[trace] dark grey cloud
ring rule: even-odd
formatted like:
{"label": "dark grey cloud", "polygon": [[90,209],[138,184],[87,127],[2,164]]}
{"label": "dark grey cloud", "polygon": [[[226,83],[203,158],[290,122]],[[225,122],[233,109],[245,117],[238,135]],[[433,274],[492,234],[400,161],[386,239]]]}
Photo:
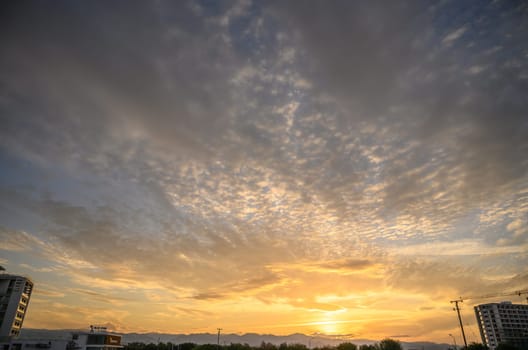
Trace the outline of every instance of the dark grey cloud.
{"label": "dark grey cloud", "polygon": [[207,152],[208,144],[221,135],[226,125],[230,106],[234,104],[228,82],[237,61],[222,35],[210,35],[216,28],[192,10],[190,3],[182,3],[174,7],[168,7],[163,4],[117,3],[107,6],[100,3],[83,4],[79,3],[58,2],[50,6],[37,3],[8,4],[1,36],[7,50],[3,50],[1,69],[5,143],[9,148],[20,143],[34,153],[48,152],[47,157],[55,154],[70,158],[77,154],[87,162],[94,153],[112,157],[105,148],[115,147],[115,140],[122,140],[125,151],[131,134],[138,130],[154,143],[166,144],[176,153],[183,152],[177,148],[191,149],[196,157],[201,152]]}
{"label": "dark grey cloud", "polygon": [[417,40],[416,28],[426,28],[431,18],[425,5],[414,2],[391,4],[379,2],[361,4],[342,1],[335,1],[330,4],[311,2],[309,6],[302,6],[293,2],[276,2],[274,9],[293,32],[294,40],[299,40],[308,57],[307,73],[316,82],[315,86],[331,95],[350,102],[349,107],[359,107],[348,112],[347,118],[361,118],[363,113],[370,116],[385,112],[387,101],[395,92],[399,77],[413,67],[416,59],[424,56],[425,47]]}
{"label": "dark grey cloud", "polygon": [[[451,220],[482,202],[516,192],[526,179],[526,104],[525,23],[525,5],[488,4],[463,8],[453,2],[433,5],[421,2],[359,4],[337,1],[328,4],[283,2],[244,6],[234,3],[222,3],[212,9],[197,3],[115,4],[58,2],[51,6],[35,3],[8,4],[3,12],[3,40],[6,48],[1,55],[3,147],[11,152],[19,152],[34,161],[80,164],[80,171],[91,169],[106,176],[113,174],[139,182],[151,192],[158,192],[161,203],[167,184],[177,185],[182,192],[187,185],[176,175],[182,162],[191,159],[213,169],[211,162],[223,161],[225,169],[214,169],[234,176],[240,166],[265,167],[294,191],[302,192],[306,202],[323,201],[327,210],[342,218],[378,210],[365,203],[366,186],[373,183],[382,183],[380,217],[402,214]],[[283,107],[298,102],[287,122]],[[445,192],[445,204],[431,199]],[[295,88],[304,79],[311,88]]]}
{"label": "dark grey cloud", "polygon": [[[285,24],[293,46],[304,53],[305,64],[299,66],[318,94],[329,96],[344,125],[349,125],[348,132],[357,134],[365,124],[373,130],[370,142],[365,137],[364,142],[383,147],[382,177],[388,182],[383,203],[386,208],[421,215],[418,208],[435,208],[426,200],[440,191],[419,181],[429,175],[444,188],[457,187],[458,194],[451,200],[463,203],[465,207],[478,206],[484,199],[518,191],[514,186],[520,182],[525,183],[527,170],[526,153],[528,136],[525,95],[528,90],[526,75],[526,4],[506,4],[493,2],[465,7],[453,2],[430,4],[422,2],[356,4],[344,1],[336,1],[329,4],[313,2],[308,6],[290,2],[277,2],[271,9]],[[455,169],[459,184],[446,183],[450,172]],[[410,148],[398,158],[390,158],[391,150]],[[351,168],[359,169],[360,164],[354,163]]]}

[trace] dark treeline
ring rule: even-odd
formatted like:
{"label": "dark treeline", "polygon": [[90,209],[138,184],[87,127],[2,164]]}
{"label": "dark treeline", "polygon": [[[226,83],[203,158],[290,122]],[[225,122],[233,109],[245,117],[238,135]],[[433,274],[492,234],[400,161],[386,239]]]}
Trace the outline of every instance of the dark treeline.
{"label": "dark treeline", "polygon": [[[259,346],[251,346],[248,344],[232,343],[228,345],[204,344],[197,344],[188,342],[179,344],[167,343],[160,343],[156,344],[152,343],[147,344],[139,342],[135,342],[125,345],[123,350],[403,350],[401,343],[399,341],[391,339],[385,339],[377,343],[369,345],[364,344],[359,346],[350,342],[345,342],[335,346],[328,345],[320,347],[309,347],[303,344],[297,343],[284,343],[277,345],[263,341]],[[446,350],[489,350],[485,345],[477,343],[470,343],[467,348],[463,346],[455,348],[451,347]],[[520,349],[510,344],[501,343],[495,350],[526,350]]]}
{"label": "dark treeline", "polygon": [[349,342],[345,342],[335,346],[331,346],[313,347],[309,349],[306,345],[297,343],[284,343],[277,345],[263,341],[260,346],[251,346],[248,344],[232,343],[228,345],[204,344],[185,343],[177,344],[168,343],[148,344],[135,342],[125,345],[124,350],[402,350],[401,342],[391,339],[384,339],[378,343],[370,345],[357,345]]}
{"label": "dark treeline", "polygon": [[[463,346],[459,348],[450,347],[448,350],[489,350],[487,346],[483,344],[474,342],[470,343],[467,347]],[[506,343],[502,342],[504,343],[499,343],[497,347],[495,347],[495,350],[528,350],[528,347],[525,346],[519,347],[507,342]]]}

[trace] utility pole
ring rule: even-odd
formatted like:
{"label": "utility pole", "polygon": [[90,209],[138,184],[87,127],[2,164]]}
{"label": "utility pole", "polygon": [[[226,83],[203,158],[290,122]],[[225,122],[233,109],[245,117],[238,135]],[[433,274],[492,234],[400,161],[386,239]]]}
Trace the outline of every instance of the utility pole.
{"label": "utility pole", "polygon": [[220,333],[222,329],[223,328],[217,328],[218,332],[217,339],[217,350],[220,350]]}
{"label": "utility pole", "polygon": [[449,302],[451,303],[455,303],[455,307],[453,310],[457,311],[457,313],[461,330],[463,339],[465,346],[466,350],[467,348],[467,342],[463,326],[461,318],[460,311],[458,304],[459,302],[463,302],[463,300],[462,298],[455,300]]}

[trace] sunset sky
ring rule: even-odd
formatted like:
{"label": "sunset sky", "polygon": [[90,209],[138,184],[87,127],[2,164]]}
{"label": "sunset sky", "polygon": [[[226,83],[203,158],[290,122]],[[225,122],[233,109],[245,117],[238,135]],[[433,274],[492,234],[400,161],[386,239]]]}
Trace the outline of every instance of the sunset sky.
{"label": "sunset sky", "polygon": [[[153,1],[6,1],[0,3],[0,264],[10,273],[30,276],[36,285],[24,326],[30,328],[86,328],[91,324],[106,324],[116,331],[188,333],[208,332],[288,334],[292,333],[345,335],[351,338],[451,341],[450,332],[462,343],[456,315],[449,301],[461,297],[505,293],[528,288],[528,4],[524,1]],[[471,306],[477,303],[507,300],[526,303],[526,296],[464,301],[462,313],[469,341],[480,341]]]}

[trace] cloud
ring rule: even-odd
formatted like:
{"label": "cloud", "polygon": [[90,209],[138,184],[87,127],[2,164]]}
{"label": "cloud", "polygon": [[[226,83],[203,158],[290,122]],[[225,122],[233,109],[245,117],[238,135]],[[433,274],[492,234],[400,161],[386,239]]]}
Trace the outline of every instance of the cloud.
{"label": "cloud", "polygon": [[177,312],[182,314],[183,315],[187,315],[191,316],[196,317],[210,316],[212,313],[207,311],[189,308],[181,307],[177,307],[169,306],[168,309],[173,312]]}
{"label": "cloud", "polygon": [[46,298],[63,298],[66,296],[66,292],[63,288],[62,290],[56,286],[48,284],[42,281],[38,281],[38,288],[35,292],[38,296]]}
{"label": "cloud", "polygon": [[[54,302],[50,303],[46,301],[43,306],[43,302],[32,297],[31,306],[27,313],[31,312],[32,317],[27,319],[27,328],[35,328],[34,325],[44,325],[52,329],[60,329],[65,324],[69,324],[72,329],[86,329],[85,320],[90,319],[96,324],[103,324],[112,323],[115,329],[127,329],[123,321],[128,313],[120,310],[110,310],[107,308],[94,306],[86,307],[71,306],[64,303]],[[72,319],[71,315],[77,315],[76,319]],[[93,314],[96,310],[97,315]]]}
{"label": "cloud", "polygon": [[20,267],[23,268],[31,270],[37,272],[51,272],[56,270],[55,268],[51,267],[44,267],[40,268],[32,266],[28,264],[26,264],[22,263],[24,264],[19,264]]}
{"label": "cloud", "polygon": [[481,256],[490,255],[505,254],[522,253],[526,252],[526,246],[509,246],[499,247],[492,245],[488,245],[480,240],[476,240],[460,239],[462,240],[450,241],[435,241],[413,245],[397,246],[388,249],[393,253],[404,256],[414,255],[415,256],[445,256],[468,255],[477,255]]}
{"label": "cloud", "polygon": [[32,250],[35,245],[40,245],[41,243],[33,236],[25,232],[21,231],[11,230],[4,227],[0,227],[0,237],[1,247],[0,249],[8,251],[19,251],[17,252]]}
{"label": "cloud", "polygon": [[442,43],[445,44],[450,44],[458,39],[466,32],[467,28],[466,26],[463,26],[445,36],[442,40]]}
{"label": "cloud", "polygon": [[[404,290],[436,295],[435,299],[452,300],[454,296],[475,297],[490,295],[497,295],[506,291],[522,289],[527,281],[524,275],[517,275],[516,269],[509,270],[507,261],[511,259],[517,261],[525,261],[527,252],[523,252],[515,254],[480,256],[476,256],[472,258],[458,258],[451,256],[448,262],[444,257],[414,257],[408,256],[395,259],[387,269],[387,284],[397,290]],[[495,265],[498,261],[502,261],[502,266],[498,271]]]}
{"label": "cloud", "polygon": [[[4,48],[0,56],[0,162],[4,171],[0,179],[1,250],[40,279],[61,277],[74,285],[70,292],[98,305],[129,306],[138,313],[138,301],[155,305],[153,313],[167,314],[158,304],[169,299],[176,313],[199,315],[202,328],[210,315],[199,313],[207,302],[222,310],[236,300],[256,312],[265,307],[290,320],[293,310],[306,317],[334,317],[342,310],[350,318],[394,292],[394,308],[409,302],[404,293],[432,310],[453,295],[521,286],[526,277],[526,242],[528,126],[526,122],[526,23],[523,8],[491,1],[462,10],[456,0],[433,4],[334,1],[330,3],[259,2],[179,3],[75,4],[59,1],[50,6],[18,3],[5,6],[0,23],[0,35]],[[352,331],[367,332],[379,319],[403,323],[393,334],[426,334],[433,329],[396,319],[378,309],[365,316],[369,323]],[[66,300],[56,326],[77,310]],[[133,320],[124,314],[111,322],[120,327]],[[46,286],[42,301],[61,297]],[[114,299],[113,289],[131,296]]]}
{"label": "cloud", "polygon": [[[339,116],[342,127],[348,127],[348,133],[356,133],[364,124],[371,129],[371,139],[385,150],[383,159],[381,176],[388,182],[381,205],[396,211],[407,210],[413,215],[425,216],[422,208],[435,210],[435,205],[426,200],[448,190],[449,202],[459,204],[455,210],[460,212],[477,204],[483,190],[492,198],[515,192],[514,187],[526,176],[524,157],[518,150],[527,148],[523,136],[527,131],[522,115],[519,92],[526,89],[520,80],[509,81],[504,79],[506,72],[497,73],[491,90],[485,77],[472,79],[469,89],[453,76],[467,69],[456,65],[457,57],[481,57],[471,53],[483,47],[465,48],[453,47],[439,52],[435,47],[435,28],[431,27],[434,16],[449,10],[449,6],[440,5],[431,9],[420,5],[393,5],[390,11],[375,4],[367,6],[338,2],[328,6],[304,6],[301,10],[292,3],[279,3],[274,9],[280,18],[287,18],[293,42],[307,52],[308,68],[304,72],[317,88],[319,94],[329,94],[334,102],[323,107]],[[489,45],[483,37],[475,38],[480,28],[471,28],[461,25],[443,39],[451,42],[462,35],[470,35],[483,46]],[[496,5],[489,3],[486,8],[484,24],[488,26],[494,19],[488,16]],[[503,34],[510,26],[507,21],[493,22]],[[506,94],[500,103],[494,103],[493,91]],[[512,10],[506,16],[517,23],[520,19],[519,14]],[[490,64],[494,67],[501,66],[501,58],[496,57]],[[455,16],[455,22],[466,22],[466,15]],[[483,66],[482,62],[472,61],[467,68]],[[430,81],[422,78],[428,76],[436,77]],[[507,91],[515,91],[514,95],[508,95]],[[402,149],[406,151],[390,156]],[[391,126],[388,132],[383,128]],[[356,163],[354,169],[362,166]]]}
{"label": "cloud", "polygon": [[201,293],[194,296],[193,297],[194,299],[201,300],[219,299],[224,297],[225,296],[220,294],[214,293]]}
{"label": "cloud", "polygon": [[[80,9],[67,3],[57,3],[54,8],[18,5],[9,9],[14,13],[24,12],[26,16],[8,24],[17,34],[17,40],[4,38],[10,49],[8,54],[3,56],[4,67],[2,71],[9,103],[5,107],[23,112],[26,129],[21,133],[17,116],[12,114],[5,124],[4,145],[35,155],[45,152],[47,157],[76,161],[74,154],[82,154],[80,160],[95,168],[106,167],[113,156],[114,140],[126,147],[130,140],[148,140],[158,146],[192,148],[194,152],[208,153],[207,140],[213,140],[226,122],[232,98],[227,82],[236,62],[221,35],[204,40],[203,35],[207,35],[215,24],[207,23],[184,5],[177,8],[135,5],[122,8],[107,9],[96,26],[88,18],[102,9],[98,3],[83,8],[86,17],[80,16]],[[23,108],[17,101],[20,96],[19,85],[30,89],[36,98]],[[217,131],[209,135],[204,126],[211,122],[210,118],[216,119]],[[40,116],[52,106],[60,108],[59,114]],[[40,144],[38,135],[46,135],[45,140],[56,138],[57,142]],[[115,26],[117,13],[121,13],[124,27]],[[37,27],[35,31],[27,31],[27,20]],[[218,65],[213,65],[197,57],[215,59]],[[134,32],[130,31],[143,25],[150,30]],[[20,69],[32,71],[31,75],[19,75]],[[66,22],[70,23],[68,32],[61,29]],[[135,13],[142,13],[142,17],[128,17]],[[68,18],[75,17],[80,21],[68,22]],[[126,37],[135,37],[134,43],[127,41]],[[170,16],[181,20],[168,22]],[[100,140],[99,145],[91,142],[96,138]],[[177,77],[178,85],[173,82],[172,77]],[[27,46],[20,42],[36,44]],[[150,51],[145,56],[145,46]],[[36,63],[43,69],[36,69]]]}
{"label": "cloud", "polygon": [[90,290],[78,289],[72,289],[71,288],[70,293],[74,293],[82,296],[86,296],[89,298],[88,299],[106,303],[113,304],[122,304],[130,299],[114,295],[98,293]]}
{"label": "cloud", "polygon": [[[278,20],[291,35],[280,34],[276,40],[263,40],[250,30],[240,37],[226,30],[247,14],[247,3],[224,8],[229,21],[212,22],[206,18],[206,10],[184,5],[178,12],[190,15],[184,19],[165,3],[140,9],[150,31],[126,34],[137,38],[135,46],[124,41],[119,46],[112,43],[125,36],[124,28],[113,29],[113,36],[103,36],[114,24],[114,11],[109,11],[95,30],[86,21],[54,36],[68,15],[77,16],[76,8],[62,3],[54,14],[57,24],[39,34],[49,46],[22,46],[10,39],[11,53],[6,58],[11,64],[37,67],[33,62],[38,56],[49,69],[40,69],[31,76],[4,72],[10,92],[6,109],[20,111],[15,86],[24,85],[42,99],[64,109],[54,116],[41,117],[27,109],[23,136],[14,113],[4,143],[7,149],[20,151],[28,157],[47,158],[74,167],[74,174],[90,169],[90,173],[103,179],[116,172],[133,187],[142,186],[157,204],[194,210],[198,215],[209,209],[212,216],[237,210],[243,220],[252,216],[254,222],[272,216],[261,213],[294,214],[317,207],[318,215],[340,220],[343,226],[356,226],[346,220],[366,212],[370,221],[391,228],[392,217],[401,215],[408,227],[394,226],[382,235],[388,237],[423,232],[434,236],[450,229],[450,224],[476,207],[482,196],[499,200],[516,192],[526,171],[522,157],[524,126],[516,98],[506,93],[506,81],[499,76],[494,82],[505,95],[499,112],[485,107],[489,92],[480,80],[472,81],[473,88],[463,92],[461,86],[451,86],[449,64],[444,62],[445,57],[472,54],[465,51],[434,52],[439,58],[428,59],[435,37],[430,18],[447,9],[395,4],[390,12],[381,6],[338,3],[320,9],[317,4],[298,10],[293,3],[275,4],[256,9],[260,30],[271,31],[270,20]],[[266,177],[272,188],[287,187],[280,202],[270,195],[259,194],[254,185]],[[264,58],[274,63],[265,64],[238,47],[249,40],[267,48]],[[20,24],[12,24],[19,41],[36,39]],[[297,89],[294,82],[304,79],[314,86],[310,89]],[[46,22],[36,9],[28,9],[37,24]],[[360,234],[371,231],[367,224],[352,229]],[[339,42],[346,31],[353,46]],[[429,83],[418,77],[430,74],[437,77]],[[295,52],[286,60],[276,60],[285,52]],[[510,115],[497,125],[494,115]],[[27,62],[11,57],[22,51]],[[84,10],[96,13],[100,8],[94,4]],[[48,105],[23,107],[47,111]],[[474,62],[463,70],[482,66],[482,62]],[[523,87],[516,80],[511,88],[516,91]],[[375,199],[367,190],[378,187]],[[260,213],[249,214],[251,208],[260,208]],[[178,21],[168,21],[169,13],[177,17]],[[282,94],[263,93],[267,90],[286,92]],[[50,80],[46,74],[65,77]],[[96,58],[88,52],[102,51]],[[136,13],[134,6],[124,13]],[[115,68],[114,61],[125,62]],[[516,13],[507,13],[515,21]],[[286,91],[298,91],[289,97]],[[256,85],[267,89],[252,90]]]}
{"label": "cloud", "polygon": [[373,266],[374,264],[373,262],[368,260],[354,259],[347,259],[349,260],[333,261],[319,265],[324,268],[333,269],[340,270],[338,269],[353,270],[361,270]]}

